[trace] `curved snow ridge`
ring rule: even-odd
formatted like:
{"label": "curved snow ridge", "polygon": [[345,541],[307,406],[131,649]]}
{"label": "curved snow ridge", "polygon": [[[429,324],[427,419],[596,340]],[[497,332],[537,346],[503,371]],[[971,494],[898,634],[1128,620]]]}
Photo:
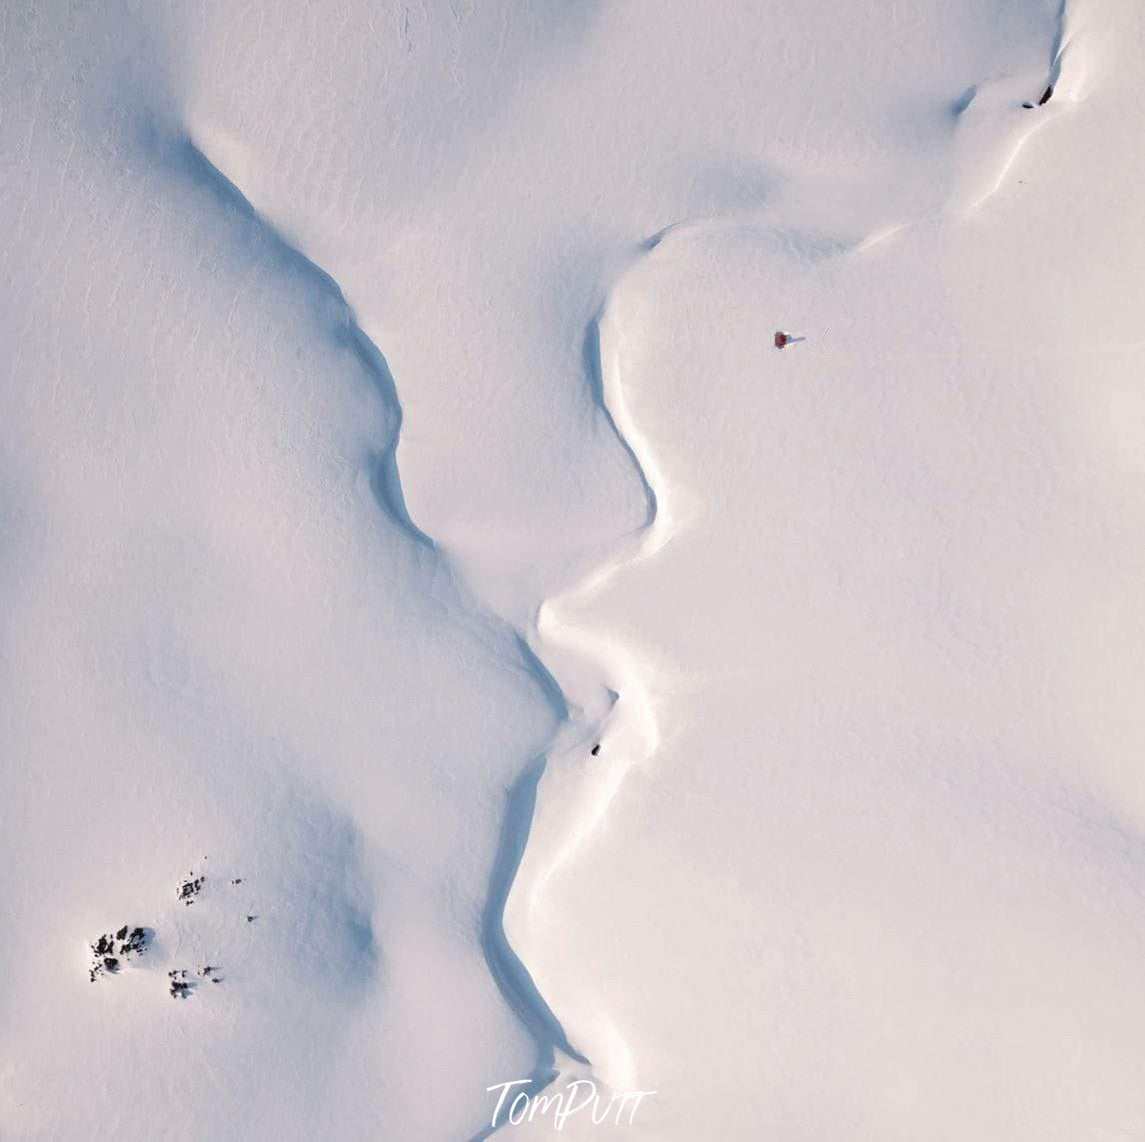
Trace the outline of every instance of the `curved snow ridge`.
{"label": "curved snow ridge", "polygon": [[[743,214],[673,223],[648,242],[649,250],[669,237],[718,232],[742,227],[776,230],[794,223],[793,232],[820,245],[822,254],[863,252],[907,228],[948,218],[963,220],[975,213],[1003,188],[1022,148],[1035,133],[1085,100],[1090,69],[1087,31],[1078,0],[1060,0],[1050,31],[1050,47],[1044,70],[1023,70],[976,81],[950,103],[950,129],[941,151],[924,156],[908,180],[904,195],[892,181],[884,182],[884,198],[898,203],[896,219],[873,217],[839,212],[836,202],[793,221],[783,205]],[[815,184],[799,184],[796,199],[814,199]]]}
{"label": "curved snow ridge", "polygon": [[[289,240],[256,209],[239,187],[211,161],[187,131],[163,130],[151,122],[147,139],[164,163],[209,191],[222,205],[252,226],[272,256],[308,283],[323,301],[333,337],[348,348],[373,382],[391,418],[391,432],[371,460],[370,485],[378,505],[416,549],[427,552],[446,572],[470,611],[504,630],[509,624],[485,610],[466,592],[464,583],[436,541],[418,527],[407,510],[397,458],[403,412],[393,375],[381,350],[365,332],[338,282]],[[573,1046],[505,936],[503,913],[531,825],[536,786],[544,769],[544,758],[534,759],[508,791],[502,832],[480,925],[480,944],[490,972],[509,1006],[533,1040],[536,1056],[533,1086],[540,1090],[555,1078],[554,1062],[556,1050],[579,1063],[588,1062]],[[562,690],[516,630],[511,635],[523,668],[536,683],[560,722],[568,720],[568,708]]]}
{"label": "curved snow ridge", "polygon": [[[622,385],[621,338],[614,299],[625,274],[659,245],[658,239],[646,242],[613,284],[602,307],[588,324],[584,339],[585,376],[592,398],[631,462],[646,499],[645,517],[634,530],[620,537],[614,556],[594,568],[572,588],[540,603],[527,642],[555,681],[569,709],[531,783],[534,822],[501,908],[507,922],[526,929],[549,879],[571,859],[605,816],[627,773],[654,755],[660,740],[651,681],[654,671],[631,647],[578,625],[577,615],[616,573],[654,556],[670,540],[677,526],[666,482],[650,445],[631,414]],[[597,1078],[620,1090],[633,1071],[632,1052],[606,1013],[595,1012],[593,1061],[571,1054]]]}
{"label": "curved snow ridge", "polygon": [[[1085,54],[1081,44],[1084,37],[1077,13],[1077,5],[1069,0],[1060,0],[1055,19],[1047,68],[1043,74],[1019,74],[973,84],[954,105],[956,166],[960,167],[943,210],[961,217],[969,216],[1001,189],[1017,156],[1031,136],[1065,108],[1084,99],[1086,77]],[[1017,126],[1000,138],[995,137],[1000,116],[1014,116]]]}
{"label": "curved snow ridge", "polygon": [[[544,753],[530,764],[510,792],[497,868],[492,881],[483,929],[486,957],[503,993],[542,1048],[524,1094],[536,1095],[554,1082],[563,1070],[556,1053],[622,1088],[617,1063],[629,1074],[632,1070],[630,1050],[607,1017],[607,1058],[591,1060],[572,1047],[562,1027],[511,944],[505,928],[514,915],[527,920],[547,882],[602,820],[626,773],[653,754],[660,740],[644,663],[619,642],[605,642],[562,617],[562,609],[586,600],[619,570],[655,553],[671,535],[659,473],[630,417],[619,386],[618,364],[609,351],[615,347],[606,309],[590,322],[585,339],[586,376],[595,400],[632,464],[643,487],[647,506],[644,522],[621,540],[617,557],[596,567],[575,587],[542,603],[522,644],[565,714]],[[503,1128],[505,1119],[474,1134],[471,1142],[482,1142]],[[546,797],[538,800],[542,780]]]}
{"label": "curved snow ridge", "polygon": [[[533,869],[528,891],[531,902],[603,818],[627,771],[652,755],[660,741],[649,681],[651,670],[632,649],[620,642],[579,628],[575,616],[618,572],[654,556],[670,539],[676,526],[666,481],[656,461],[654,452],[630,413],[621,381],[620,334],[613,307],[607,302],[589,324],[585,340],[586,373],[594,399],[630,460],[643,487],[647,506],[645,519],[636,530],[623,537],[614,558],[598,565],[569,590],[540,604],[531,634],[533,648],[556,676],[565,678],[564,690],[574,703],[577,716],[564,749],[574,751],[573,771],[578,775],[578,790],[570,810],[570,800],[561,798],[568,814],[565,837],[550,850],[542,868]],[[600,755],[593,755],[587,743],[600,746]],[[623,273],[609,294],[615,298]],[[656,248],[654,243],[645,245],[646,255]]]}
{"label": "curved snow ridge", "polygon": [[257,211],[238,186],[219,169],[187,133],[160,133],[155,129],[152,135],[163,161],[211,193],[227,209],[235,212],[255,228],[271,254],[308,283],[325,302],[333,337],[347,346],[373,382],[393,420],[390,438],[374,457],[370,483],[378,503],[394,523],[419,546],[439,554],[436,543],[413,522],[407,508],[395,457],[404,416],[392,374],[383,354],[363,329],[337,281],[285,238],[277,228]]}

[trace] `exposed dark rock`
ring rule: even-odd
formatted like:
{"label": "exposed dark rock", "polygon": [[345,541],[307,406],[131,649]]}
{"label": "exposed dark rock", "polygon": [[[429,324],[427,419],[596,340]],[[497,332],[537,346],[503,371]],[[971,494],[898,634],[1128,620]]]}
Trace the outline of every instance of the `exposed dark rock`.
{"label": "exposed dark rock", "polygon": [[189,879],[183,882],[179,888],[177,894],[178,899],[182,900],[187,905],[194,903],[194,898],[201,890],[206,879],[206,875],[196,877],[193,872],[189,874]]}
{"label": "exposed dark rock", "polygon": [[146,930],[141,927],[132,928],[125,924],[112,935],[104,934],[91,944],[92,956],[92,965],[89,971],[89,977],[92,982],[102,974],[114,974],[118,972],[123,963],[145,951],[148,939]]}

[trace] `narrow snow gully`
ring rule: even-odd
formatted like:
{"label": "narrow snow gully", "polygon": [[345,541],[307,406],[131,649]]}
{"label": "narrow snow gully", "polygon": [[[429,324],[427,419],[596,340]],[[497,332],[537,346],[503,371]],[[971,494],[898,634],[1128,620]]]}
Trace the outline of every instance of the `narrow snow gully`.
{"label": "narrow snow gully", "polygon": [[[560,1075],[556,1051],[608,1082],[608,1076],[573,1047],[510,945],[505,919],[520,908],[526,917],[547,882],[601,820],[627,771],[653,753],[659,740],[645,666],[629,649],[580,628],[574,613],[615,573],[660,549],[669,534],[662,482],[646,443],[629,414],[620,384],[619,334],[607,301],[587,325],[583,345],[584,374],[592,399],[630,461],[647,505],[643,519],[634,531],[619,537],[614,556],[596,567],[574,587],[541,603],[522,643],[523,652],[563,713],[557,731],[542,755],[529,765],[510,793],[498,862],[490,889],[483,934],[487,959],[502,991],[538,1042],[548,1042],[529,1081],[517,1091],[535,1096]],[[495,1125],[485,1125],[469,1142],[482,1142],[505,1126],[505,1116]]]}
{"label": "narrow snow gully", "polygon": [[[167,169],[203,188],[226,210],[239,217],[272,260],[279,262],[285,272],[297,275],[321,299],[332,338],[346,346],[371,379],[390,416],[392,429],[385,444],[375,454],[371,465],[370,484],[379,507],[414,545],[441,564],[460,587],[460,577],[436,542],[413,522],[407,509],[396,456],[403,416],[395,382],[383,353],[362,328],[343,291],[334,278],[283,237],[279,230],[258,212],[238,186],[219,169],[185,131],[165,129],[150,121],[144,134],[150,155]],[[532,823],[537,785],[546,765],[544,756],[533,759],[508,791],[501,835],[480,925],[480,943],[491,974],[506,1001],[534,1042],[536,1057],[532,1086],[539,1091],[554,1079],[556,1051],[582,1064],[588,1062],[572,1045],[506,937],[503,920],[505,904],[517,872]],[[559,685],[533,652],[524,637],[503,620],[486,612],[482,617],[511,630],[522,668],[532,677],[562,725],[569,720],[569,708]]]}
{"label": "narrow snow gully", "polygon": [[[651,756],[660,742],[650,683],[652,671],[634,650],[584,625],[584,608],[614,574],[655,554],[673,534],[666,485],[652,451],[630,414],[621,383],[621,335],[615,299],[623,277],[657,245],[644,243],[613,284],[604,303],[586,327],[582,354],[585,380],[594,403],[630,461],[645,501],[644,517],[634,530],[618,537],[612,556],[596,566],[573,587],[540,603],[526,637],[528,648],[565,703],[565,717],[543,755],[523,776],[514,791],[507,829],[516,821],[521,831],[511,875],[497,883],[489,901],[503,939],[504,925],[525,927],[549,879],[568,861],[603,818],[628,771]],[[604,1085],[616,1085],[632,1059],[616,1028],[610,1028],[605,1058],[586,1059],[557,1045],[573,1063],[580,1063]],[[541,1060],[526,1093],[534,1094],[557,1077],[557,1062],[552,1057]],[[503,1121],[476,1134],[472,1142],[487,1138],[505,1125]],[[596,1013],[608,1025],[607,1012]]]}
{"label": "narrow snow gully", "polygon": [[549,750],[553,789],[548,795],[560,801],[562,821],[546,822],[546,834],[532,841],[528,885],[521,885],[526,899],[532,903],[550,877],[565,863],[603,817],[627,772],[652,754],[660,742],[650,685],[651,670],[635,651],[618,641],[581,628],[577,616],[615,574],[654,555],[669,539],[675,526],[667,485],[649,445],[630,413],[622,386],[621,335],[615,298],[626,273],[656,247],[647,242],[609,290],[608,299],[587,327],[584,344],[585,374],[592,398],[630,460],[645,496],[646,514],[637,529],[619,538],[612,558],[598,565],[572,588],[540,604],[530,634],[530,645],[562,686],[573,713]]}

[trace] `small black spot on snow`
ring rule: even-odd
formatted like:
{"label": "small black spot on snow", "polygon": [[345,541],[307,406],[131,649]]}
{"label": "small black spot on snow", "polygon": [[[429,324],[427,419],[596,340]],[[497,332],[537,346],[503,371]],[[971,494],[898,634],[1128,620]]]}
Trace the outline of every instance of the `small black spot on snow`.
{"label": "small black spot on snow", "polygon": [[598,756],[600,752],[601,747],[599,742],[592,747],[591,752],[592,756]]}

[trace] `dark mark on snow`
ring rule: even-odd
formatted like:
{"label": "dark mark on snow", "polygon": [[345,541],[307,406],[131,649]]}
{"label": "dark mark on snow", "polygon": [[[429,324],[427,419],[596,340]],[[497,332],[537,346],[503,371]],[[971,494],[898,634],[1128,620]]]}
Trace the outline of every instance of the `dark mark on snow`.
{"label": "dark mark on snow", "polygon": [[783,331],[776,331],[774,338],[774,344],[777,349],[782,349],[789,345],[806,340],[806,336],[798,336],[787,333]]}
{"label": "dark mark on snow", "polygon": [[149,941],[148,931],[141,927],[131,927],[124,925],[113,934],[104,934],[91,944],[93,960],[89,973],[90,981],[94,982],[97,977],[103,974],[117,974],[123,964],[133,957],[143,953]]}
{"label": "dark mark on snow", "polygon": [[181,884],[177,894],[178,899],[182,900],[187,906],[194,902],[194,898],[201,890],[206,879],[205,875],[197,877],[192,872],[187,875],[191,878]]}

